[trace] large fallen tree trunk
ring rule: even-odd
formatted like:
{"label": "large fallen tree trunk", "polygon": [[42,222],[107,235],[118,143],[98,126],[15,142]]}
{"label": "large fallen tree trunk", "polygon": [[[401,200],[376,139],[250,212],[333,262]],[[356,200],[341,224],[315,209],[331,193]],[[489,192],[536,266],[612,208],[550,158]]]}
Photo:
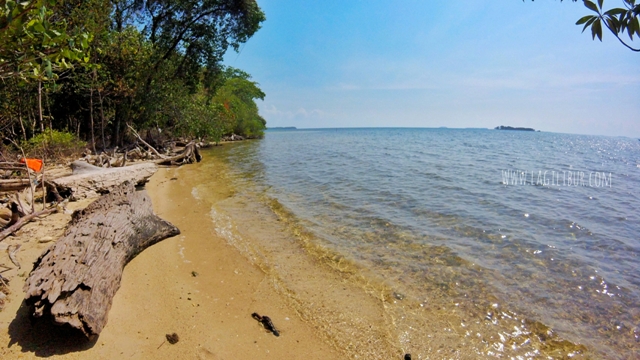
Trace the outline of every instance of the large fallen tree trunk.
{"label": "large fallen tree trunk", "polygon": [[56,324],[67,324],[82,331],[89,338],[99,335],[106,323],[108,314],[114,295],[119,288],[123,270],[126,264],[146,248],[166,238],[179,234],[179,230],[153,213],[151,201],[144,191],[136,191],[132,183],[129,182],[113,189],[109,194],[104,195],[84,209],[75,213],[63,237],[41,255],[25,283],[26,301],[31,307],[33,317],[51,317]]}
{"label": "large fallen tree trunk", "polygon": [[75,161],[71,164],[73,169],[73,175],[52,180],[51,182],[56,188],[59,194],[69,196],[71,200],[76,200],[84,198],[90,198],[99,196],[110,191],[110,189],[127,181],[137,184],[144,184],[157,170],[157,166],[153,163],[142,163],[129,166],[113,168],[102,168],[80,161]]}

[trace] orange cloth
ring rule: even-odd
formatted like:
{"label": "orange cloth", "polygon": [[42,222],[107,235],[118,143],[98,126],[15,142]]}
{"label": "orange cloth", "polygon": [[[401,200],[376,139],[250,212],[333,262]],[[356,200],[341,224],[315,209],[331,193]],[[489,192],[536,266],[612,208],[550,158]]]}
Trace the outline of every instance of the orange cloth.
{"label": "orange cloth", "polygon": [[28,167],[36,172],[40,172],[42,168],[43,164],[43,161],[39,159],[28,159],[23,158],[19,161],[24,164],[26,160],[26,164],[27,166]]}

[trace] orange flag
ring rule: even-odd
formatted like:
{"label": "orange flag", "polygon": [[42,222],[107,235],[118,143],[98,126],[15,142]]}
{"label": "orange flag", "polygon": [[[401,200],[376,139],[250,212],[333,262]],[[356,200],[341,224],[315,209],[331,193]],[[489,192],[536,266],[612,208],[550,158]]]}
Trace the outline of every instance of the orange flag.
{"label": "orange flag", "polygon": [[36,172],[40,172],[42,168],[43,164],[43,161],[39,159],[29,159],[21,158],[20,161],[21,163],[25,163],[26,160],[26,163],[27,167],[28,167]]}

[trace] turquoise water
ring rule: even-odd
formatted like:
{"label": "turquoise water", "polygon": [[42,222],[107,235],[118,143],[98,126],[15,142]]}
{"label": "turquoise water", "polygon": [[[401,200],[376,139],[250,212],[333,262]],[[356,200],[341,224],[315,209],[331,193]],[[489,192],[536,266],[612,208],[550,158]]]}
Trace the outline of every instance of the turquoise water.
{"label": "turquoise water", "polygon": [[[640,358],[640,280],[638,259],[640,252],[640,143],[637,139],[531,132],[451,129],[324,129],[320,130],[268,131],[264,139],[225,146],[220,155],[232,164],[237,177],[280,204],[321,245],[346,258],[393,290],[392,297],[424,306],[454,305],[462,313],[460,323],[450,326],[461,337],[479,335],[490,324],[503,326],[495,350],[482,354],[496,356],[514,354],[532,358],[542,354],[527,348],[522,332],[537,335],[537,342],[555,336],[550,354],[558,349],[559,357],[585,353],[598,358]],[[397,310],[396,330],[405,343],[422,343],[427,319],[418,319],[408,308]],[[561,339],[587,347],[567,347]]]}

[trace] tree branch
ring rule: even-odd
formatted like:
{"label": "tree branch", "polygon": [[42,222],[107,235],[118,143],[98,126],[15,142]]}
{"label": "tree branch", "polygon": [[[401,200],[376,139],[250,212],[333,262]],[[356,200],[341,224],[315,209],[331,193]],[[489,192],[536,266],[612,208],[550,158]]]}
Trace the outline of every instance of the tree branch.
{"label": "tree branch", "polygon": [[603,17],[600,13],[599,17],[601,21],[622,44],[629,49],[635,52],[640,52],[640,48],[637,49],[632,47],[626,43],[621,39],[616,31],[610,27],[608,23]]}
{"label": "tree branch", "polygon": [[166,157],[158,152],[157,150],[141,138],[141,137],[137,132],[131,125],[127,124],[126,124],[129,129],[133,132],[134,136],[146,146],[148,147],[150,151],[151,151],[156,155],[162,159],[165,159]]}
{"label": "tree branch", "polygon": [[7,23],[0,31],[4,31],[5,30],[10,26],[12,21],[16,19],[18,19],[23,16],[28,12],[33,9],[36,3],[36,0],[29,5],[19,14],[15,17],[11,19],[13,20],[8,22]]}
{"label": "tree branch", "polygon": [[38,217],[52,213],[57,211],[57,206],[36,212],[33,213],[20,218],[17,222],[8,228],[0,232],[0,241],[4,240],[8,236],[12,234],[18,230],[33,219]]}

